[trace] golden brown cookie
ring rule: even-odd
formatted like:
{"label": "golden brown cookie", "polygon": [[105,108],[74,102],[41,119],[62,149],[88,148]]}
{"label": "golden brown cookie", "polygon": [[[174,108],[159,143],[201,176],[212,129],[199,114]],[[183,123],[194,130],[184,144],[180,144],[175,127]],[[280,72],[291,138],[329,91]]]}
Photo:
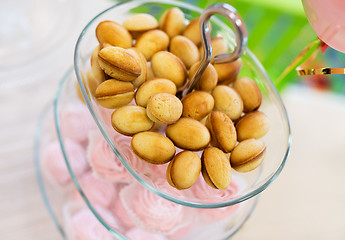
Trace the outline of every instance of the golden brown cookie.
{"label": "golden brown cookie", "polygon": [[262,142],[258,140],[254,139],[248,139],[241,142],[235,147],[230,156],[230,160],[232,168],[239,172],[248,172],[253,170],[257,168],[263,161],[265,157],[266,153],[266,145]]}
{"label": "golden brown cookie", "polygon": [[[193,41],[196,46],[198,46],[201,44],[202,38],[201,40],[200,25],[200,19],[198,18],[191,20],[190,22],[185,28],[182,35],[188,38],[192,41]],[[209,24],[209,28],[211,29],[211,24]]]}
{"label": "golden brown cookie", "polygon": [[148,68],[146,59],[143,54],[142,54],[138,48],[132,47],[134,48],[129,48],[127,51],[137,58],[138,62],[139,60],[141,71],[141,75],[132,81],[133,85],[137,88],[141,86],[140,85],[146,81],[148,77]]}
{"label": "golden brown cookie", "polygon": [[228,63],[214,64],[213,65],[217,73],[218,79],[218,84],[228,85],[234,81],[235,81],[240,71],[242,65],[242,61],[240,60],[236,60],[236,61]]}
{"label": "golden brown cookie", "polygon": [[262,137],[268,132],[270,127],[270,123],[268,118],[263,112],[255,111],[250,113],[249,113],[240,118],[236,124],[237,135],[238,141],[244,141],[242,140],[253,138],[258,139]]}
{"label": "golden brown cookie", "polygon": [[243,102],[239,94],[232,88],[228,86],[224,85],[219,85],[212,91],[212,95],[214,99],[215,103],[215,110],[218,110],[223,112],[229,116],[231,120],[235,121],[236,120],[240,118],[243,110]]}
{"label": "golden brown cookie", "polygon": [[176,87],[179,88],[183,86],[185,84],[187,76],[187,71],[185,66],[181,60],[178,57],[173,54],[169,52],[164,51],[160,51],[154,55],[153,56],[151,60],[151,66],[155,76],[159,78],[165,78],[170,80],[175,83]]}
{"label": "golden brown cookie", "polygon": [[207,92],[201,91],[194,91],[188,94],[181,100],[183,105],[183,111],[182,116],[185,117],[190,117],[199,121],[208,115],[212,110],[214,106],[214,100],[212,96],[212,95]]}
{"label": "golden brown cookie", "polygon": [[148,102],[146,110],[147,116],[154,122],[164,124],[171,124],[177,121],[180,117],[182,113],[182,109],[183,109],[181,101],[174,95],[167,93],[158,93],[151,96]]}
{"label": "golden brown cookie", "polygon": [[103,107],[112,109],[120,107],[124,105],[126,105],[132,101],[134,96],[134,88],[133,84],[129,82],[125,82],[112,79],[105,81],[98,86],[95,92],[95,97],[98,103]]}
{"label": "golden brown cookie", "polygon": [[163,164],[168,162],[174,157],[176,149],[174,145],[169,138],[165,137],[165,136],[155,132],[142,132],[134,135],[131,141],[131,147],[133,151],[138,157],[147,162],[153,164]]}
{"label": "golden brown cookie", "polygon": [[235,127],[233,123],[229,117],[224,113],[219,111],[212,111],[210,115],[208,116],[206,124],[211,133],[212,138],[212,142],[215,146],[220,148],[223,152],[228,153],[233,150],[237,142],[237,136]]}
{"label": "golden brown cookie", "polygon": [[174,7],[172,8],[171,8],[165,12],[163,14],[159,20],[159,25],[160,29],[167,33],[167,35],[171,38],[175,36],[180,34],[183,31],[184,27],[184,23],[185,19],[184,14],[179,8],[175,7]]}
{"label": "golden brown cookie", "polygon": [[147,117],[146,113],[146,109],[140,106],[128,105],[129,106],[124,106],[117,109],[112,113],[111,118],[111,122],[114,129],[118,132],[125,135],[130,136],[140,132],[148,131],[153,127],[154,123]]}
{"label": "golden brown cookie", "polygon": [[123,26],[132,34],[133,38],[135,38],[141,34],[147,31],[152,30],[158,28],[158,23],[156,19],[151,15],[146,13],[137,13],[139,14],[134,14],[130,16],[124,21]]}
{"label": "golden brown cookie", "polygon": [[190,151],[184,151],[179,153],[171,160],[169,164],[166,172],[168,183],[172,186],[180,190],[189,188],[195,183],[199,176],[201,171],[201,160],[199,156],[195,153]]}
{"label": "golden brown cookie", "polygon": [[[213,60],[215,56],[225,54],[229,51],[228,46],[224,38],[222,37],[213,37],[212,39],[211,37],[212,53],[212,58],[211,62]],[[204,52],[204,49],[202,45],[199,49],[200,55],[201,56],[203,56]]]}
{"label": "golden brown cookie", "polygon": [[223,152],[219,149],[214,147],[210,147],[205,149],[202,155],[202,174],[206,183],[214,188],[223,190],[227,189],[230,184],[232,176],[231,166],[229,160]]}
{"label": "golden brown cookie", "polygon": [[113,21],[111,21],[107,20],[99,23],[96,29],[96,36],[100,44],[104,44],[105,43],[109,44],[113,46],[124,48],[128,48],[132,46],[132,37],[128,31],[121,25]]}
{"label": "golden brown cookie", "polygon": [[139,49],[143,54],[148,62],[149,61],[150,61],[153,55],[158,52],[160,51],[164,51],[168,48],[169,44],[169,39],[168,35],[164,32],[160,30],[151,30],[144,33],[136,40],[135,47]]}
{"label": "golden brown cookie", "polygon": [[175,55],[182,60],[182,61],[185,65],[188,70],[192,65],[200,60],[200,55],[197,47],[192,41],[185,37],[180,35],[179,35],[172,38],[170,44],[169,51]]}
{"label": "golden brown cookie", "polygon": [[161,78],[156,78],[145,82],[140,86],[135,95],[135,100],[137,104],[143,107],[146,107],[150,97],[155,94],[158,93],[169,93],[173,95],[177,94],[176,93],[176,85],[171,81],[167,79]]}
{"label": "golden brown cookie", "polygon": [[[208,64],[207,68],[206,68],[198,82],[196,86],[197,91],[198,90],[205,91],[211,91],[217,86],[218,80],[218,76],[216,71],[212,64]],[[193,64],[190,69],[189,72],[189,79],[191,80],[193,77],[197,68],[200,63],[201,62],[196,62],[198,63]]]}
{"label": "golden brown cookie", "polygon": [[261,92],[258,86],[252,79],[246,77],[237,78],[233,85],[234,89],[239,93],[243,101],[244,108],[243,112],[249,112],[257,110],[260,106],[262,101],[262,97]]}
{"label": "golden brown cookie", "polygon": [[129,51],[123,48],[117,47],[106,47],[99,51],[98,56],[98,61],[100,66],[104,71],[108,75],[117,80],[126,81],[131,81],[135,79],[141,75],[141,66],[139,60]]}
{"label": "golden brown cookie", "polygon": [[106,80],[104,71],[101,68],[98,62],[98,54],[101,48],[101,47],[99,44],[94,50],[92,53],[90,60],[91,70],[92,73],[94,78],[99,82],[102,82]]}
{"label": "golden brown cookie", "polygon": [[166,135],[173,141],[176,146],[183,149],[195,151],[200,150],[204,148],[209,144],[210,140],[210,134],[206,126],[194,119],[184,117],[179,119],[176,123],[167,126],[166,131]]}

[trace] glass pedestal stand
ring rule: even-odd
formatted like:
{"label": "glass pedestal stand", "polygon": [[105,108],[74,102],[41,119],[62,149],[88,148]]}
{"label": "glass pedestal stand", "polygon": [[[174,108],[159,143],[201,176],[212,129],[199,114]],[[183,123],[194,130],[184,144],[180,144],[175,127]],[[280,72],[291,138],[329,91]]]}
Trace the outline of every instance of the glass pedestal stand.
{"label": "glass pedestal stand", "polygon": [[[79,176],[70,176],[67,168],[60,167],[59,169],[52,170],[47,162],[57,161],[53,164],[56,168],[63,159],[62,152],[58,143],[58,135],[54,121],[54,104],[49,104],[42,113],[37,127],[35,139],[35,161],[38,181],[44,201],[54,223],[63,237],[69,239],[78,239],[79,232],[84,226],[73,225],[74,216],[85,209],[94,217],[94,222],[97,223],[99,230],[103,228],[102,235],[105,230],[110,235],[104,234],[103,239],[126,239],[132,239],[130,234],[137,228],[147,234],[154,234],[162,237],[158,239],[201,239],[227,239],[235,234],[246,221],[254,210],[257,200],[257,196],[251,199],[233,206],[222,208],[221,209],[228,209],[224,211],[217,209],[202,209],[187,207],[183,207],[157,196],[156,200],[168,203],[164,205],[176,205],[179,210],[181,207],[188,217],[182,219],[176,224],[182,226],[167,234],[158,233],[157,229],[149,231],[142,228],[143,224],[138,224],[139,227],[135,226],[130,226],[123,218],[124,212],[113,210],[118,202],[118,198],[125,195],[123,191],[131,192],[130,189],[135,188],[134,192],[139,191],[149,192],[144,187],[139,184],[134,182],[134,178],[126,183],[126,181],[122,181],[111,183],[118,192],[113,197],[114,202],[111,202],[106,209],[97,204],[103,200],[93,200],[92,191],[98,192],[94,188],[93,190],[80,188],[73,183],[72,178],[82,183],[84,177],[88,175],[92,167],[88,165]],[[60,87],[62,91],[66,91],[66,95],[75,102],[69,101],[63,98],[56,98],[55,107],[58,103],[67,105],[60,108],[63,110],[70,105],[76,105],[87,111],[86,107],[78,97],[74,73],[70,70],[62,81]],[[67,156],[77,149],[67,151],[68,145],[65,143],[67,161],[74,161]],[[197,223],[201,225],[204,231],[192,231]],[[103,218],[98,219],[93,214],[99,214],[103,212]],[[54,154],[54,156],[47,157],[47,151]],[[75,166],[75,171],[79,171],[80,166]],[[86,201],[80,196],[80,192],[84,195]],[[58,171],[60,175],[53,175],[51,174]],[[86,142],[79,145],[86,146]],[[187,220],[190,224],[183,224]],[[98,131],[94,127],[92,131]],[[113,228],[107,229],[108,225]],[[93,236],[89,234],[90,240]],[[239,183],[238,188],[243,183]],[[102,184],[97,187],[103,187]],[[105,180],[103,183],[108,184]],[[110,212],[110,216],[106,215]],[[96,181],[100,179],[95,178]]]}
{"label": "glass pedestal stand", "polygon": [[[83,82],[83,76],[87,76],[90,71],[90,57],[92,49],[98,45],[94,32],[99,21],[112,20],[120,23],[131,14],[147,12],[158,19],[170,7],[179,7],[188,22],[201,15],[202,9],[181,2],[140,0],[121,3],[106,10],[90,21],[81,34],[76,47],[75,56],[75,73],[70,69],[60,84],[54,104],[54,108],[49,110],[39,125],[36,138],[36,161],[40,185],[45,201],[52,216],[60,231],[68,239],[138,239],[175,240],[204,239],[221,240],[230,238],[249,217],[255,206],[256,196],[270,185],[282,170],[289,154],[290,144],[290,126],[284,106],[275,88],[260,63],[250,51],[246,50],[241,58],[242,66],[239,76],[246,76],[256,82],[262,94],[262,102],[260,108],[270,119],[270,131],[261,139],[267,146],[265,160],[259,167],[248,173],[233,172],[230,186],[225,190],[216,190],[207,185],[201,175],[191,188],[181,191],[175,189],[168,184],[166,178],[167,164],[159,165],[148,164],[135,156],[131,148],[131,138],[117,133],[112,127],[110,119],[113,110],[102,108],[92,97],[91,87]],[[218,18],[212,18],[212,34],[223,37],[229,45],[229,49],[234,49],[235,37],[230,28]],[[161,131],[158,127],[150,131]]]}

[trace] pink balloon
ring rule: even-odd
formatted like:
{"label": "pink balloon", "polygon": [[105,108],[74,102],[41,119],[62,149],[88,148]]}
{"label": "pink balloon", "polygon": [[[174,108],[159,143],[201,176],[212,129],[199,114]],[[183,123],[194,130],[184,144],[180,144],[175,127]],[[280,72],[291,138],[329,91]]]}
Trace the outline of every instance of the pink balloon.
{"label": "pink balloon", "polygon": [[308,19],[314,30],[320,39],[328,45],[333,48],[344,53],[345,53],[345,0],[302,0],[305,11]]}

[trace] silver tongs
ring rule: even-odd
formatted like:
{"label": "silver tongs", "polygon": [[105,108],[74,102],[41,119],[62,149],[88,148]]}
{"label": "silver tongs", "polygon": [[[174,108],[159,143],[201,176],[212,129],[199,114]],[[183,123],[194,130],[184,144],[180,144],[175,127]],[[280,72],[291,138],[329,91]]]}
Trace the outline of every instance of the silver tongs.
{"label": "silver tongs", "polygon": [[205,10],[200,17],[200,26],[202,41],[204,52],[203,56],[200,63],[197,68],[193,76],[187,83],[181,93],[182,97],[183,97],[192,91],[198,82],[211,60],[212,56],[212,49],[210,33],[209,22],[211,16],[215,14],[219,14],[225,16],[233,26],[235,33],[236,40],[236,44],[235,48],[232,53],[219,55],[215,56],[212,63],[227,63],[235,61],[242,56],[246,48],[247,44],[247,31],[242,19],[238,14],[236,9],[228,4],[222,3],[218,3],[209,6]]}

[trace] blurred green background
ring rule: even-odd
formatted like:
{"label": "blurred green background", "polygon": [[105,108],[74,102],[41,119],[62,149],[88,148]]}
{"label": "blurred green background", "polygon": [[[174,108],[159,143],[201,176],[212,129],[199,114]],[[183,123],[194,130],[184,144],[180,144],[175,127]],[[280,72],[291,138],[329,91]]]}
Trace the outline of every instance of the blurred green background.
{"label": "blurred green background", "polygon": [[[315,88],[345,94],[345,75],[319,76],[298,76],[294,70],[282,81],[277,82],[277,80],[284,70],[308,44],[317,38],[306,17],[301,0],[225,0],[221,1],[211,0],[186,0],[190,3],[205,8],[210,5],[219,2],[225,2],[235,7],[245,22],[248,32],[248,46],[261,62],[267,71],[270,77],[280,91],[284,89],[289,84],[294,83],[303,84]],[[345,55],[329,48],[324,55],[319,54],[313,64],[316,67],[345,67]]]}
{"label": "blurred green background", "polygon": [[[298,76],[294,66],[285,78],[279,78],[285,70],[308,44],[315,41],[317,37],[310,25],[304,12],[302,0],[222,0],[178,0],[198,6],[203,9],[212,4],[220,2],[224,2],[229,4],[236,8],[238,12],[243,19],[247,28],[248,36],[248,47],[253,52],[263,65],[272,81],[276,86],[279,91],[281,91],[290,84],[295,83],[322,90],[330,91],[337,93],[345,94],[345,75]],[[314,68],[325,67],[345,67],[345,55],[330,48],[322,55],[319,50],[315,60],[311,63],[310,67]]]}
{"label": "blurred green background", "polygon": [[[337,93],[345,94],[345,75],[299,76],[294,70],[282,81],[276,81],[284,70],[308,44],[317,38],[306,17],[301,0],[224,0],[223,2],[229,3],[236,8],[243,19],[246,25],[248,32],[248,46],[261,62],[267,71],[270,77],[280,91],[284,89],[288,84],[295,83],[306,85],[310,87],[331,91]],[[345,55],[330,48],[324,54],[318,53],[316,60],[311,65],[315,67],[345,67]],[[221,1],[209,0],[187,0],[191,3],[204,8],[209,5]]]}
{"label": "blurred green background", "polygon": [[[316,36],[309,24],[304,12],[302,4],[300,0],[291,0],[287,1],[281,0],[224,0],[228,3],[235,7],[245,22],[248,32],[248,46],[261,62],[267,71],[272,80],[281,91],[288,83],[295,82],[299,80],[295,71],[281,82],[276,81],[280,75],[306,45],[316,38]],[[214,0],[189,0],[188,2],[204,8],[211,4],[218,2]]]}

